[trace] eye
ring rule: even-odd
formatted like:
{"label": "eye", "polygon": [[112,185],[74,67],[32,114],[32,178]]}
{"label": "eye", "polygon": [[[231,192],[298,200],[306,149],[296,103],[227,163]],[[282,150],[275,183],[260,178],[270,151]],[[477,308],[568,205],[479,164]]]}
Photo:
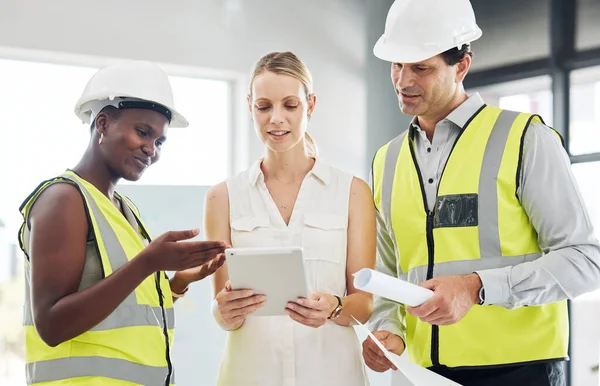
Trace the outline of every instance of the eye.
{"label": "eye", "polygon": [[158,148],[162,147],[163,143],[162,141],[158,140],[155,142],[155,144]]}
{"label": "eye", "polygon": [[427,70],[427,68],[422,66],[418,66],[414,68],[416,69],[415,70],[418,72],[422,72]]}
{"label": "eye", "polygon": [[286,108],[291,109],[295,109],[299,107],[299,105],[286,105]]}
{"label": "eye", "polygon": [[400,63],[393,63],[393,65],[392,65],[394,69],[400,69],[402,68],[402,64]]}
{"label": "eye", "polygon": [[259,105],[261,106],[256,106],[256,109],[260,111],[264,111],[270,108],[270,106],[266,105]]}
{"label": "eye", "polygon": [[148,136],[147,132],[141,129],[137,128],[136,129],[137,133],[142,137],[144,138]]}

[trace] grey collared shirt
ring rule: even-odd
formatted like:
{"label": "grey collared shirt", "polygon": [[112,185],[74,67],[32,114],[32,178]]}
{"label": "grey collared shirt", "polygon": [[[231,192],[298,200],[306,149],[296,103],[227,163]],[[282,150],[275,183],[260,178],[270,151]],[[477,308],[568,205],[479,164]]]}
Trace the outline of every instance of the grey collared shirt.
{"label": "grey collared shirt", "polygon": [[[538,235],[538,243],[545,255],[534,261],[502,268],[477,271],[485,288],[485,304],[492,304],[511,309],[527,305],[539,305],[574,297],[597,289],[600,285],[600,246],[593,233],[593,228],[573,174],[568,156],[555,133],[547,125],[533,121],[524,136],[522,172],[517,195],[522,205]],[[484,104],[479,94],[474,94],[436,125],[432,143],[414,120],[411,124],[416,126],[415,146],[417,162],[423,178],[428,208],[433,208],[436,199],[438,183],[449,155],[461,129],[467,122]],[[376,297],[374,312],[370,322],[372,329],[386,329],[404,337],[404,327],[398,317],[402,317],[404,310],[395,303]],[[396,277],[396,255],[382,218],[378,218],[378,270]]]}

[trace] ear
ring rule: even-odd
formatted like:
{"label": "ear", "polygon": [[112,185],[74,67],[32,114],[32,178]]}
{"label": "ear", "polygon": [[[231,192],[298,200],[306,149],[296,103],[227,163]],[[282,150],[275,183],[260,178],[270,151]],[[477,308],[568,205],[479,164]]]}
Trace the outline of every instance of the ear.
{"label": "ear", "polygon": [[313,93],[308,96],[308,102],[307,115],[310,116],[313,114],[314,108],[315,108],[317,99],[316,94]]}
{"label": "ear", "polygon": [[109,117],[103,112],[100,112],[95,119],[95,129],[98,133],[99,134],[106,134],[106,130],[108,126],[109,122],[108,121]]}
{"label": "ear", "polygon": [[461,61],[456,64],[457,71],[456,73],[456,77],[455,79],[456,83],[461,83],[464,79],[467,74],[471,64],[472,59],[470,55],[466,54],[465,55]]}
{"label": "ear", "polygon": [[249,95],[248,93],[247,98],[248,109],[251,116],[252,118],[252,98],[250,94]]}

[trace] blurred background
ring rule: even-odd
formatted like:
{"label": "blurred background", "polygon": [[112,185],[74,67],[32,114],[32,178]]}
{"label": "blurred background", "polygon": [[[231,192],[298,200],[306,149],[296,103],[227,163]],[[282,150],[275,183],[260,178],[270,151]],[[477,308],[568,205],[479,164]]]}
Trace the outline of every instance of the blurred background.
{"label": "blurred background", "polygon": [[[89,141],[89,130],[73,115],[73,107],[90,76],[100,67],[128,58],[155,61],[171,76],[177,108],[192,122],[189,128],[171,130],[161,160],[136,183],[121,186],[141,208],[154,235],[169,229],[201,226],[203,196],[208,187],[248,167],[263,151],[253,131],[245,100],[251,67],[264,53],[291,50],[307,64],[313,75],[318,102],[309,129],[324,160],[367,180],[374,151],[407,128],[410,118],[401,114],[389,77],[389,64],[374,57],[372,47],[382,32],[391,0],[182,0],[169,2],[156,0],[98,1],[52,0],[1,0],[0,7],[0,170],[3,180],[0,192],[0,385],[24,385],[24,351],[21,324],[24,289],[23,260],[16,237],[21,221],[18,205],[41,180],[55,176],[76,163]],[[600,226],[600,0],[471,0],[483,37],[473,44],[474,61],[465,83],[468,92],[480,92],[487,104],[540,114],[546,122],[563,134],[583,196],[596,229]],[[225,336],[210,317],[210,291],[207,281],[196,285],[177,305],[178,329],[174,350],[179,385],[214,385]],[[571,360],[568,367],[571,386],[599,385],[597,369],[600,347],[600,291],[571,300]],[[373,386],[389,386],[389,374],[370,374]]]}

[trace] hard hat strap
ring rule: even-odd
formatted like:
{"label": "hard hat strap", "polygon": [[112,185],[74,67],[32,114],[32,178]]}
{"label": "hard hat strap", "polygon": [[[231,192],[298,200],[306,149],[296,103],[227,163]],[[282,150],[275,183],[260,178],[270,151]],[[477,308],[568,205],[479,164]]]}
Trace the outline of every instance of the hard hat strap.
{"label": "hard hat strap", "polygon": [[172,118],[172,114],[170,110],[163,106],[159,104],[147,101],[133,101],[129,100],[127,101],[119,101],[118,106],[119,109],[143,109],[152,110],[157,112],[165,116],[168,120],[170,125]]}

